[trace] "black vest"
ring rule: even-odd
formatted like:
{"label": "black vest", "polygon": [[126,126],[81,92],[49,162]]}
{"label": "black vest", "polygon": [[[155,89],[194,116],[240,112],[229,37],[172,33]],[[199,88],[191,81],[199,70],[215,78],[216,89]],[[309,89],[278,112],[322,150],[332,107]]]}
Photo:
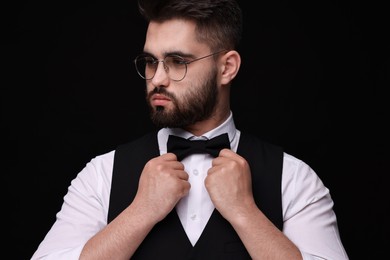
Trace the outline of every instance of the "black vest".
{"label": "black vest", "polygon": [[[217,210],[213,212],[204,230],[196,244],[192,246],[181,224],[175,209],[168,214],[166,218],[157,224],[146,237],[131,259],[153,260],[158,259],[224,259],[251,259],[243,244],[229,222],[224,219]],[[283,161],[283,150],[279,147],[262,141],[253,135],[246,133],[241,133],[239,144],[237,152],[247,160],[250,166],[252,174],[253,195],[258,206],[267,217],[282,231],[283,225],[281,199],[281,180]],[[145,164],[152,158],[159,156],[159,152],[156,132],[152,132],[134,141],[117,147],[115,154],[108,217],[109,223],[131,203],[137,191],[139,178]]]}

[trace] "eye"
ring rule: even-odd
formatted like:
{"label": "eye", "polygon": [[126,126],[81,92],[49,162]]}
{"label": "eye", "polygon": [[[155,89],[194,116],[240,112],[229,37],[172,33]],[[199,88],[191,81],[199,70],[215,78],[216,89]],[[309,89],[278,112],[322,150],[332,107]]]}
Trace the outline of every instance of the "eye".
{"label": "eye", "polygon": [[185,59],[184,58],[180,56],[173,55],[171,56],[167,56],[165,60],[165,62],[169,64],[169,65],[178,66],[182,66],[186,64],[187,63]]}
{"label": "eye", "polygon": [[144,59],[145,64],[152,65],[156,64],[158,62],[157,59],[156,59],[151,56],[145,56]]}

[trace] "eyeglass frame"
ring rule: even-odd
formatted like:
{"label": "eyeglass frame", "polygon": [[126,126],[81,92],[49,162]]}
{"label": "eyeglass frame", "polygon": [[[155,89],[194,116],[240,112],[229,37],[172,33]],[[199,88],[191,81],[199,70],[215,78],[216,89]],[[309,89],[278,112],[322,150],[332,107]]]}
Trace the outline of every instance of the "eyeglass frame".
{"label": "eyeglass frame", "polygon": [[[174,54],[170,54],[164,57],[164,59],[160,60],[153,57],[154,56],[146,53],[143,53],[137,56],[133,61],[138,75],[142,78],[146,80],[150,80],[153,79],[157,71],[158,67],[158,63],[162,62],[163,63],[163,67],[165,71],[170,79],[177,82],[182,80],[186,77],[188,69],[188,65],[196,61],[198,61],[218,54],[225,51],[227,50],[222,50],[215,52],[189,61],[187,61],[182,56]],[[168,57],[177,57],[183,60],[183,64],[185,65],[185,71],[183,77],[180,79],[173,79],[169,76],[169,68],[165,63],[165,59]],[[144,77],[140,72],[137,65],[137,60],[143,56],[149,56],[153,58],[154,60],[154,64],[157,64],[156,68],[152,77],[148,78],[146,78],[146,74]]]}

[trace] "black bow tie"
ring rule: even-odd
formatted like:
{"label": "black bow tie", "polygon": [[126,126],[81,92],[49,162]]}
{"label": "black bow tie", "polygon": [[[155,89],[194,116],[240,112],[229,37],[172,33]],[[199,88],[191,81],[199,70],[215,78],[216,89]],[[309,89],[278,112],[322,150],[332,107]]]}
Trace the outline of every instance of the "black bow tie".
{"label": "black bow tie", "polygon": [[179,161],[180,161],[190,154],[201,153],[208,153],[214,157],[218,156],[221,149],[226,148],[230,148],[230,143],[227,132],[214,138],[207,140],[193,140],[193,141],[176,136],[172,135],[169,136],[167,144],[167,151],[170,152],[175,153]]}

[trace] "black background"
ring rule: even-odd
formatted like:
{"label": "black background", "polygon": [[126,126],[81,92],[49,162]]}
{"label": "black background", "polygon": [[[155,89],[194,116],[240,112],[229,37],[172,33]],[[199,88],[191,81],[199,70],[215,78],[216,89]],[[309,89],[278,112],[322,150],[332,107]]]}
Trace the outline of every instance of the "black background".
{"label": "black background", "polygon": [[[244,38],[239,50],[242,55],[242,68],[232,88],[232,108],[238,129],[256,134],[267,140],[285,147],[286,151],[305,161],[314,168],[331,192],[338,218],[342,241],[351,259],[377,259],[387,254],[389,228],[385,212],[389,212],[388,171],[389,71],[389,13],[383,1],[358,2],[352,1],[270,1],[260,2],[240,1],[244,12]],[[113,150],[118,144],[129,141],[153,129],[144,99],[144,82],[137,76],[131,60],[142,50],[146,25],[138,13],[136,1],[92,1],[34,1],[2,4],[2,103],[3,161],[6,165],[3,177],[4,229],[7,235],[2,237],[10,244],[5,249],[15,259],[29,259],[55,220],[70,182],[92,157]]]}

